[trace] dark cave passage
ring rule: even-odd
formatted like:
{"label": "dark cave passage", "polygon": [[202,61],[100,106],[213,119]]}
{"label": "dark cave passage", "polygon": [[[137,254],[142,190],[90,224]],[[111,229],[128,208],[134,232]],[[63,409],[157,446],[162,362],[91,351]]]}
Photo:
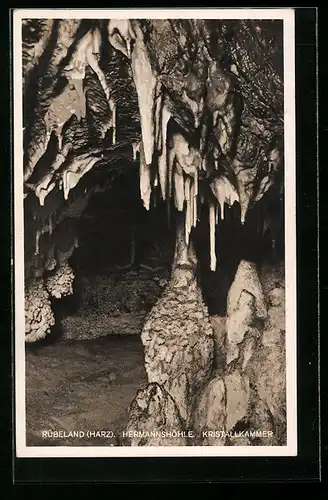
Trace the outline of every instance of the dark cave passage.
{"label": "dark cave passage", "polygon": [[[75,275],[74,294],[52,302],[57,319],[56,336],[62,334],[60,325],[64,317],[71,324],[75,317],[105,315],[110,323],[115,317],[116,333],[111,328],[108,334],[136,333],[137,328],[132,324],[130,333],[128,323],[135,315],[140,330],[142,325],[142,318],[150,311],[169,279],[174,251],[175,238],[174,215],[168,221],[167,204],[157,200],[157,206],[148,211],[144,208],[140,199],[137,169],[132,169],[118,177],[109,190],[92,196],[88,206],[79,219],[75,221],[75,231],[79,244],[69,261]],[[240,224],[238,204],[225,210],[225,217],[216,227],[216,249],[218,260],[216,272],[209,271],[209,252],[208,208],[203,207],[197,227],[193,229],[192,236],[199,262],[199,278],[205,301],[211,315],[225,316],[226,310],[226,299],[239,262],[243,258],[260,264],[265,260],[275,264],[283,259],[283,218],[275,206],[271,211],[275,216],[274,224],[265,232],[263,228],[263,218],[266,204],[259,202],[249,213],[245,225]],[[92,323],[86,322],[87,327],[92,328]],[[123,327],[119,327],[121,315]],[[74,338],[74,333],[70,332],[70,338]],[[103,326],[106,331],[106,317]],[[273,238],[275,242],[274,249],[272,244]]]}

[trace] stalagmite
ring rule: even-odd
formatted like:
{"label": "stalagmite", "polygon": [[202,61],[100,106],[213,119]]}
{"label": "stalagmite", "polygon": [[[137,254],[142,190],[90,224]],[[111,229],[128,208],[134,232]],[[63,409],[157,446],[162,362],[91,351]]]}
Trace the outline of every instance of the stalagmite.
{"label": "stalagmite", "polygon": [[215,244],[215,207],[213,203],[210,203],[209,208],[209,214],[210,236],[210,268],[213,273],[216,269],[217,261],[216,257]]}
{"label": "stalagmite", "polygon": [[185,163],[184,157],[188,155],[189,155],[189,146],[187,141],[183,135],[179,133],[175,133],[173,137],[173,147],[175,151],[175,153],[182,167]]}
{"label": "stalagmite", "polygon": [[164,104],[162,111],[161,129],[162,145],[161,153],[158,160],[158,170],[162,196],[163,200],[166,199],[167,179],[168,162],[167,157],[167,131],[168,123],[171,117],[171,114],[167,107]]}
{"label": "stalagmite", "polygon": [[[56,121],[59,115],[50,117],[50,120],[47,119],[48,112],[45,114],[48,104],[48,100],[44,95],[47,90],[52,91],[52,87],[56,79],[57,68],[61,67],[62,61],[67,57],[69,49],[74,42],[77,30],[82,20],[74,19],[58,20],[57,31],[57,45],[55,50],[53,50],[47,65],[45,74],[46,78],[39,79],[36,90],[39,96],[36,106],[38,115],[27,128],[36,140],[29,141],[26,152],[27,161],[24,172],[24,182],[27,182],[34,170],[35,166],[46,151],[52,132],[55,128]],[[67,115],[67,120],[71,115],[70,111],[66,105]],[[44,118],[42,121],[42,114]]]}
{"label": "stalagmite", "polygon": [[235,172],[237,183],[239,199],[239,203],[241,208],[241,224],[243,225],[245,222],[246,216],[251,199],[253,199],[254,195],[254,188],[255,180],[258,174],[258,165],[254,165],[253,167],[245,168],[245,165],[235,160],[234,160],[233,164],[233,168]]}
{"label": "stalagmite", "polygon": [[137,37],[136,37],[134,49],[131,58],[131,65],[133,77],[137,92],[139,107],[143,145],[146,165],[150,165],[152,162],[154,147],[154,116],[155,96],[157,81],[151,66],[146,47],[143,40],[143,36],[140,29]]}
{"label": "stalagmite", "polygon": [[[101,36],[99,29],[97,27],[95,30],[87,32],[79,41],[68,65],[64,69],[64,74],[75,86],[76,82],[82,82],[85,77],[86,66],[89,65],[96,74],[103,89],[108,101],[110,92],[106,82],[105,76],[100,67],[99,66],[98,59],[100,54]],[[80,91],[83,92],[82,83]]]}

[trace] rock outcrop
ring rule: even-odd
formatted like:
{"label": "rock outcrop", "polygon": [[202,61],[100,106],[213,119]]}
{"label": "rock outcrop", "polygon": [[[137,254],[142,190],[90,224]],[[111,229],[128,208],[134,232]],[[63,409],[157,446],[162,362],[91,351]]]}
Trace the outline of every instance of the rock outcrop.
{"label": "rock outcrop", "polygon": [[187,444],[186,439],[182,436],[183,428],[179,412],[174,401],[168,392],[160,385],[156,383],[151,383],[145,388],[139,390],[129,409],[129,419],[126,431],[127,436],[126,443],[131,446],[184,446]]}
{"label": "rock outcrop", "polygon": [[145,364],[149,382],[155,382],[162,385],[171,396],[175,402],[185,425],[189,425],[192,413],[194,396],[204,385],[210,377],[212,370],[214,346],[212,325],[196,277],[196,259],[192,247],[186,245],[181,226],[177,238],[176,250],[171,277],[166,288],[146,319],[141,336],[145,351]]}
{"label": "rock outcrop", "polygon": [[278,281],[271,279],[274,273],[267,270],[261,276],[261,282],[255,264],[241,260],[228,296],[228,310],[225,337],[222,332],[223,321],[214,322],[219,335],[214,335],[217,344],[216,352],[226,352],[226,357],[220,356],[215,376],[200,394],[196,407],[194,425],[199,434],[202,430],[222,431],[219,436],[206,438],[205,443],[215,445],[284,445],[286,441],[286,379],[284,288],[283,276],[278,277]]}

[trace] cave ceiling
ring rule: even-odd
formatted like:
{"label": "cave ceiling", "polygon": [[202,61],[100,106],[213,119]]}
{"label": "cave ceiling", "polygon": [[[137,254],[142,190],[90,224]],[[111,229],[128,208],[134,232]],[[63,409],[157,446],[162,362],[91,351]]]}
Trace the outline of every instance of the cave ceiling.
{"label": "cave ceiling", "polygon": [[[108,189],[117,175],[128,169],[137,169],[140,174],[140,195],[144,206],[148,211],[153,205],[155,197],[160,197],[185,214],[186,239],[199,218],[199,205],[208,203],[210,231],[224,214],[224,206],[239,203],[241,224],[245,222],[248,209],[270,191],[281,197],[283,173],[283,129],[284,125],[282,31],[282,21],[223,20],[141,20],[25,19],[22,26],[23,51],[24,204],[30,242],[26,243],[26,256],[33,254],[41,268],[49,258],[51,234],[65,218],[79,217],[94,192]],[[40,246],[40,237],[47,233],[48,240]],[[215,266],[214,255],[210,265]]]}

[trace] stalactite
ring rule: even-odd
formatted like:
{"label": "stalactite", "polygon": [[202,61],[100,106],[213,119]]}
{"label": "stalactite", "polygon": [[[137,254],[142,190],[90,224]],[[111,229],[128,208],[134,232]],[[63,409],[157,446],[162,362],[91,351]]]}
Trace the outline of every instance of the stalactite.
{"label": "stalactite", "polygon": [[133,77],[137,92],[140,114],[141,128],[145,159],[147,165],[151,166],[154,148],[154,115],[155,97],[157,81],[151,66],[141,30],[139,28],[131,58],[131,65]]}
{"label": "stalactite", "polygon": [[209,203],[209,214],[210,236],[210,268],[213,273],[216,269],[217,261],[216,257],[215,244],[215,207],[213,203]]}
{"label": "stalactite", "polygon": [[211,183],[211,188],[214,195],[219,202],[220,210],[220,216],[223,221],[224,217],[224,207],[226,202],[231,207],[235,201],[239,201],[239,197],[234,187],[229,180],[225,176],[221,176],[214,179]]}
{"label": "stalactite", "polygon": [[140,142],[133,142],[132,144],[133,156],[133,160],[136,161],[137,159],[137,155],[138,151],[140,154]]}
{"label": "stalactite", "polygon": [[132,26],[130,20],[126,19],[111,19],[108,24],[108,38],[112,46],[124,54],[127,58],[131,58],[132,41],[135,40],[135,34]]}
{"label": "stalactite", "polygon": [[173,176],[174,175],[175,200],[175,205],[178,211],[183,211],[184,205],[185,196],[184,187],[184,180],[183,175],[179,174],[175,169]]}
{"label": "stalactite", "polygon": [[117,125],[116,108],[116,104],[114,100],[110,98],[109,103],[110,108],[112,115],[111,119],[112,125],[112,144],[115,145],[116,143],[116,137]]}
{"label": "stalactite", "polygon": [[195,180],[194,180],[191,185],[191,195],[193,211],[193,219],[192,217],[193,223],[193,227],[196,227],[197,223],[197,201],[196,184]]}
{"label": "stalactite", "polygon": [[150,166],[146,163],[143,145],[142,143],[140,146],[140,188],[141,198],[146,209],[149,210],[150,206],[151,186],[151,177]]}
{"label": "stalactite", "polygon": [[87,62],[96,74],[102,87],[108,103],[109,102],[110,96],[110,90],[107,84],[105,76],[99,65],[100,52],[101,42],[101,35],[100,31],[97,27],[90,36],[90,40],[87,46],[86,54],[86,58]]}
{"label": "stalactite", "polygon": [[189,245],[189,240],[191,228],[190,220],[191,218],[191,201],[192,200],[188,199],[186,204],[185,219],[185,241],[186,245]]}
{"label": "stalactite", "polygon": [[41,231],[39,229],[36,231],[35,242],[35,255],[39,255],[40,248],[39,247],[39,242],[41,234]]}
{"label": "stalactite", "polygon": [[190,201],[190,184],[191,180],[189,176],[187,176],[184,183],[184,187],[185,199],[188,201]]}
{"label": "stalactite", "polygon": [[166,198],[167,182],[168,165],[167,152],[167,131],[168,123],[171,117],[171,114],[167,107],[164,104],[162,111],[161,123],[161,127],[162,147],[158,162],[158,168],[160,184],[161,188],[161,192],[163,200],[167,199]]}
{"label": "stalactite", "polygon": [[66,200],[68,199],[69,189],[67,176],[68,172],[66,171],[64,171],[63,174],[63,189],[64,199]]}
{"label": "stalactite", "polygon": [[199,179],[198,174],[198,168],[195,169],[194,180],[194,188],[195,196],[198,196],[199,189],[198,188],[198,183]]}
{"label": "stalactite", "polygon": [[95,164],[99,161],[99,157],[90,157],[88,153],[84,153],[72,159],[71,163],[63,173],[62,178],[64,195],[64,199],[68,201],[68,196],[70,191],[77,185],[80,180],[86,173],[92,169]]}
{"label": "stalactite", "polygon": [[156,90],[155,95],[155,110],[154,114],[155,126],[155,144],[157,151],[162,151],[162,124],[163,102],[163,95],[160,82],[157,82]]}
{"label": "stalactite", "polygon": [[174,173],[173,175],[174,170],[174,166],[176,161],[175,156],[175,152],[173,148],[172,147],[169,151],[168,158],[168,194],[170,199],[172,195],[172,188],[174,177]]}
{"label": "stalactite", "polygon": [[40,206],[44,206],[44,202],[47,195],[53,190],[55,186],[55,182],[50,182],[53,176],[53,172],[50,172],[37,186],[35,190],[35,194],[39,199]]}

